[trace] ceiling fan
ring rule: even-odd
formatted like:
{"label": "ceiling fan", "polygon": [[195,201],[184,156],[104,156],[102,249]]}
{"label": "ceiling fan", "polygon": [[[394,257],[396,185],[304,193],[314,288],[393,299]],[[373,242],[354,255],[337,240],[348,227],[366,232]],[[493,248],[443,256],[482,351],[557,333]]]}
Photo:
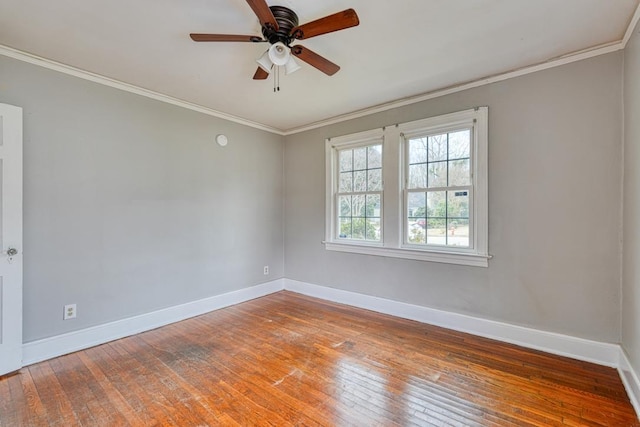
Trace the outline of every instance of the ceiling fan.
{"label": "ceiling fan", "polygon": [[359,19],[354,9],[348,9],[313,21],[302,25],[298,25],[298,16],[291,9],[281,6],[268,6],[265,0],[246,0],[260,21],[263,36],[220,34],[205,34],[195,33],[189,34],[192,40],[198,42],[247,42],[258,43],[267,42],[271,44],[270,49],[257,61],[259,66],[252,79],[262,80],[267,78],[273,65],[289,65],[288,60],[291,54],[319,70],[330,76],[336,73],[341,67],[301,45],[291,45],[294,41],[306,39],[359,25]]}

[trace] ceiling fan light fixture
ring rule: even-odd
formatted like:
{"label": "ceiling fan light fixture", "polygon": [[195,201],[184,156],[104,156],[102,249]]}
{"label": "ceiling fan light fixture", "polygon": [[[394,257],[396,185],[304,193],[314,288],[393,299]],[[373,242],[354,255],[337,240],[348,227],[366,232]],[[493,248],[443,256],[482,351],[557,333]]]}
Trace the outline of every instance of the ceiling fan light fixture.
{"label": "ceiling fan light fixture", "polygon": [[271,73],[271,69],[274,64],[270,58],[270,50],[267,50],[262,54],[260,58],[255,61],[259,64],[258,65],[267,73]]}
{"label": "ceiling fan light fixture", "polygon": [[253,80],[266,80],[274,66],[279,67],[284,66],[286,75],[296,71],[301,67],[290,57],[293,55],[330,77],[339,71],[340,67],[318,54],[300,45],[293,46],[294,52],[290,46],[292,42],[342,30],[359,25],[359,19],[354,9],[349,9],[320,18],[299,26],[298,15],[292,10],[283,6],[269,6],[266,0],[246,0],[260,22],[262,37],[251,35],[190,33],[191,39],[196,42],[247,42],[258,43],[267,42],[271,44],[270,49],[257,60],[259,66],[253,76]]}
{"label": "ceiling fan light fixture", "polygon": [[283,66],[287,64],[291,57],[290,49],[282,42],[277,42],[270,47],[268,51],[268,56],[273,64],[279,66]]}
{"label": "ceiling fan light fixture", "polygon": [[293,56],[291,56],[287,63],[285,65],[285,75],[288,75],[292,73],[301,69],[301,67],[295,60]]}

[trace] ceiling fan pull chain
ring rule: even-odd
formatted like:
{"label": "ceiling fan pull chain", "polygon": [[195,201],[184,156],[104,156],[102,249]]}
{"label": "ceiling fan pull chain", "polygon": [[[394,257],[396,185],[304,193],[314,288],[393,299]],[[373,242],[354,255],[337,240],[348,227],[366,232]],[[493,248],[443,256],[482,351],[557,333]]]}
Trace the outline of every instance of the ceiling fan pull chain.
{"label": "ceiling fan pull chain", "polygon": [[280,72],[280,67],[276,65],[274,65],[275,72],[274,73],[274,93],[280,91],[279,80],[280,82],[279,70]]}

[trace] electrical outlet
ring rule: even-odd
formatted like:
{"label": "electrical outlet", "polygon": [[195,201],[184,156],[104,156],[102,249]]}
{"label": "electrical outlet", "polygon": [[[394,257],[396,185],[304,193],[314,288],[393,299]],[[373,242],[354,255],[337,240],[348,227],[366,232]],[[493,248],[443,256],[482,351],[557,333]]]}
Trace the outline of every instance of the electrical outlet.
{"label": "electrical outlet", "polygon": [[269,275],[269,266],[264,266],[263,273],[265,275]]}
{"label": "electrical outlet", "polygon": [[77,313],[77,309],[76,304],[69,304],[64,306],[63,320],[66,320],[76,318]]}

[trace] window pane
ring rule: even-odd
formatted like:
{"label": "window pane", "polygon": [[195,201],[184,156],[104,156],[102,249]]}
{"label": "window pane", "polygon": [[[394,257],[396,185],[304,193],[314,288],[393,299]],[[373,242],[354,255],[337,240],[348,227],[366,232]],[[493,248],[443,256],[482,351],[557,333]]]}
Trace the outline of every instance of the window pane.
{"label": "window pane", "polygon": [[340,225],[339,238],[351,238],[352,234],[352,222],[351,218],[340,218]]}
{"label": "window pane", "polygon": [[363,192],[367,190],[367,173],[366,169],[361,171],[355,171],[353,174],[354,179],[353,180],[353,191],[356,192]]}
{"label": "window pane", "polygon": [[382,144],[347,150],[339,151],[340,172],[339,176],[338,193],[355,192],[382,191]]}
{"label": "window pane", "polygon": [[447,160],[447,134],[431,136],[428,139],[428,161],[430,162],[443,160]]}
{"label": "window pane", "polygon": [[470,159],[464,159],[462,160],[454,160],[449,162],[449,186],[462,186],[471,184],[470,173]]}
{"label": "window pane", "polygon": [[425,229],[426,227],[426,193],[422,192],[409,192],[407,198],[407,238],[409,243],[418,244],[426,244]]}
{"label": "window pane", "polygon": [[352,217],[365,217],[365,211],[366,195],[356,195],[352,197]]}
{"label": "window pane", "polygon": [[380,200],[380,195],[365,195],[366,201],[366,207],[365,216],[369,218],[374,217],[380,218],[381,205]]}
{"label": "window pane", "polygon": [[377,168],[382,168],[382,145],[376,145],[368,147],[368,169]]}
{"label": "window pane", "polygon": [[351,196],[339,196],[338,200],[339,206],[339,216],[342,217],[351,217]]}
{"label": "window pane", "polygon": [[448,192],[447,215],[448,218],[462,218],[469,219],[469,191],[452,191]]}
{"label": "window pane", "polygon": [[341,172],[346,171],[351,171],[352,169],[352,150],[343,150],[339,152],[339,156],[340,170]]}
{"label": "window pane", "polygon": [[[340,170],[337,175],[338,181],[338,197],[336,201],[338,205],[338,211],[337,220],[339,224],[338,238],[343,239],[381,241],[381,222],[382,198],[381,194],[371,194],[375,192],[382,192],[382,143],[368,146],[342,150],[338,152],[338,158]],[[357,195],[348,193],[363,193]]]}
{"label": "window pane", "polygon": [[367,159],[367,147],[362,147],[353,150],[353,160],[354,170],[362,170],[366,169]]}
{"label": "window pane", "polygon": [[409,163],[412,164],[419,163],[423,163],[427,162],[427,138],[421,138],[419,139],[413,139],[409,141]]}
{"label": "window pane", "polygon": [[426,194],[422,192],[419,193],[413,192],[408,193],[407,208],[407,213],[409,218],[426,218]]}
{"label": "window pane", "polygon": [[448,232],[447,245],[452,246],[469,247],[469,191],[456,191],[448,193],[448,213],[447,234]]}
{"label": "window pane", "polygon": [[447,187],[447,162],[442,161],[444,162],[428,163],[428,184],[429,188],[440,187]]}
{"label": "window pane", "polygon": [[353,178],[352,172],[341,172],[340,175],[339,188],[339,192],[351,192],[352,190],[352,176]]}
{"label": "window pane", "polygon": [[469,233],[469,189],[460,191],[431,191],[423,193],[414,192],[408,193],[407,206],[407,235],[408,243],[447,246],[469,247],[470,238]]}
{"label": "window pane", "polygon": [[426,191],[424,193],[410,192],[407,196],[406,214],[407,238],[409,243],[435,245],[469,247],[469,215],[470,203],[469,190],[455,191],[447,191],[447,187],[466,187],[472,185],[471,174],[471,129],[465,129],[458,131],[409,140],[408,146],[408,190],[426,188],[430,189],[441,188],[446,191]]}
{"label": "window pane", "polygon": [[366,218],[353,218],[352,223],[352,233],[351,238],[354,239],[364,240],[365,236]]}
{"label": "window pane", "polygon": [[368,191],[378,191],[382,190],[382,173],[381,169],[374,169],[368,171]]}
{"label": "window pane", "polygon": [[427,217],[433,217],[446,218],[446,191],[427,192]]}
{"label": "window pane", "polygon": [[433,217],[427,219],[427,226],[426,230],[427,238],[427,244],[432,245],[446,245],[446,218]]}
{"label": "window pane", "polygon": [[409,243],[418,244],[426,244],[426,235],[425,231],[426,219],[420,219],[416,221],[410,221],[409,224],[408,234],[407,238]]}
{"label": "window pane", "polygon": [[427,164],[417,164],[415,165],[409,165],[409,188],[427,188]]}
{"label": "window pane", "polygon": [[470,130],[465,130],[463,131],[453,132],[449,134],[449,159],[453,159],[470,158]]}
{"label": "window pane", "polygon": [[449,246],[470,247],[469,230],[469,219],[454,219],[449,221],[447,229],[448,233],[447,238],[447,243]]}
{"label": "window pane", "polygon": [[366,239],[373,241],[380,241],[380,218],[368,218],[366,225]]}

